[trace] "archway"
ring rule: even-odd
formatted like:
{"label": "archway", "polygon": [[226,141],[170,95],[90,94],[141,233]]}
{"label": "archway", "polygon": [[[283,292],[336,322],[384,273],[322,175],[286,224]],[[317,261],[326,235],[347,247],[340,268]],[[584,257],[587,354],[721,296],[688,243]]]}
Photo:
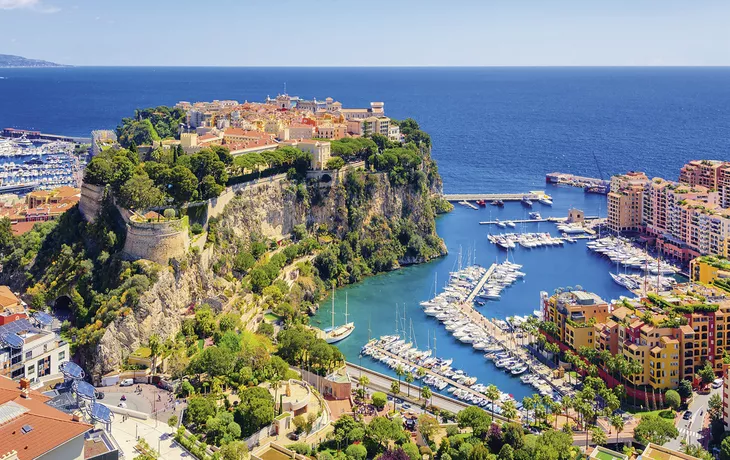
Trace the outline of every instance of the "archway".
{"label": "archway", "polygon": [[66,320],[70,321],[72,323],[74,322],[74,318],[73,313],[71,306],[72,301],[68,295],[62,295],[55,300],[52,307],[52,311],[54,315],[62,322]]}

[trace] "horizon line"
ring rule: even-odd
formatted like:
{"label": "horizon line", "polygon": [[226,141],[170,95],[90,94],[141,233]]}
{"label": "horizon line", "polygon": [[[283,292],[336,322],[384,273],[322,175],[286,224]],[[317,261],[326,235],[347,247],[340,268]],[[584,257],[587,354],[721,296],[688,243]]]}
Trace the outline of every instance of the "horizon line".
{"label": "horizon line", "polygon": [[48,69],[71,68],[266,68],[299,69],[370,68],[389,69],[474,69],[493,68],[497,69],[516,68],[551,68],[555,69],[564,68],[730,68],[730,64],[722,65],[665,65],[661,64],[655,65],[305,65],[185,65],[180,64],[168,65],[135,65],[113,64],[91,64],[85,65],[59,64],[55,66],[32,66],[0,67],[0,69]]}

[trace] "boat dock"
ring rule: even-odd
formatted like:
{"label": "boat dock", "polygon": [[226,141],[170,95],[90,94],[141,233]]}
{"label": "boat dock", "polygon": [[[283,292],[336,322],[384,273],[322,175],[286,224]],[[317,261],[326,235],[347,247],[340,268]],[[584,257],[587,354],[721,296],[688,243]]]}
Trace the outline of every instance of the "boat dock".
{"label": "boat dock", "polygon": [[[448,383],[449,385],[469,393],[474,396],[481,398],[485,398],[485,395],[475,390],[473,390],[469,387],[459,383],[449,378],[432,371],[431,369],[423,368],[427,375],[433,376]],[[371,348],[382,354],[400,362],[408,366],[417,368],[422,367],[415,363],[410,361],[402,357],[392,353],[379,346],[373,345]],[[499,401],[495,401],[495,404],[500,405]]]}
{"label": "boat dock", "polygon": [[[509,219],[509,222],[518,223],[537,223],[546,222],[561,223],[567,221],[567,217],[546,217],[548,218],[534,219]],[[507,220],[501,221],[493,220],[495,221],[480,221],[478,225],[495,225],[501,222],[507,222]],[[597,216],[592,216],[588,217],[584,217],[585,220],[594,220],[600,218]]]}
{"label": "boat dock", "polygon": [[477,206],[465,200],[464,201],[460,201],[459,204],[464,205],[462,206],[470,207],[475,210],[479,210]]}
{"label": "boat dock", "polygon": [[546,183],[571,186],[583,188],[587,191],[599,193],[608,193],[610,186],[610,180],[575,175],[568,173],[555,172],[546,174]]}
{"label": "boat dock", "polygon": [[520,201],[524,198],[527,198],[531,200],[537,200],[541,198],[546,198],[550,199],[552,198],[543,191],[532,191],[524,193],[509,193],[487,194],[473,193],[475,194],[444,194],[443,198],[448,201],[452,202],[475,201],[479,200],[490,201],[500,200],[505,201]]}
{"label": "boat dock", "polygon": [[494,271],[497,265],[495,262],[489,268],[484,274],[469,294],[465,302],[468,304],[472,303],[477,295],[479,293]]}

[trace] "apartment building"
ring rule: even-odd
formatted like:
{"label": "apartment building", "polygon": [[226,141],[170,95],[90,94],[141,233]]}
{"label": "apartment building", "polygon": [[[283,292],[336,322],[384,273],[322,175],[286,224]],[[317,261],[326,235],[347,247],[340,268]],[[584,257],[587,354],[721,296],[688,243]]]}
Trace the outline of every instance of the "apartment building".
{"label": "apartment building", "polygon": [[705,284],[710,284],[719,279],[726,280],[730,279],[730,260],[727,259],[727,252],[722,257],[712,256],[704,256],[693,259],[690,263],[690,269],[689,273],[692,281]]}
{"label": "apartment building", "polygon": [[721,174],[723,169],[728,163],[716,160],[693,160],[682,167],[680,171],[679,182],[693,186],[702,186],[713,190],[717,190],[720,183]]}
{"label": "apartment building", "polygon": [[578,350],[581,346],[595,347],[596,340],[594,324],[598,322],[604,322],[608,316],[608,305],[597,294],[576,290],[556,294],[545,300],[546,304],[542,307],[545,314],[545,320],[554,323],[557,327],[558,337],[562,343],[574,350]]}
{"label": "apartment building", "polygon": [[59,364],[70,360],[70,351],[69,344],[64,341],[46,325],[42,324],[34,318],[25,317],[10,322],[0,326],[0,376],[6,376],[12,379],[18,379],[25,378],[31,381],[35,381],[42,377],[58,373]]}
{"label": "apartment building", "polygon": [[[593,347],[598,350],[607,350],[613,355],[623,355],[626,359],[641,363],[642,372],[626,377],[637,386],[647,385],[658,391],[677,387],[681,379],[693,380],[696,372],[709,362],[718,374],[722,369],[722,357],[730,351],[727,335],[730,331],[730,298],[720,291],[709,288],[700,296],[679,292],[658,300],[649,298],[634,304],[616,306],[612,311],[594,306],[601,306],[595,295],[564,293],[558,294],[544,301],[545,320],[556,324],[557,337],[563,345],[577,351],[583,346]],[[591,334],[587,330],[586,325],[590,325]]]}
{"label": "apartment building", "polygon": [[649,180],[643,172],[629,172],[623,175],[619,175],[612,177],[610,190],[607,197],[608,204],[607,223],[610,230],[616,233],[629,232],[636,232],[640,230],[643,222],[643,208],[644,192]]}
{"label": "apartment building", "polygon": [[282,142],[282,145],[288,145],[309,153],[312,154],[312,158],[310,166],[311,170],[321,170],[326,169],[326,166],[331,157],[331,145],[329,141],[307,140],[289,140],[291,141]]}

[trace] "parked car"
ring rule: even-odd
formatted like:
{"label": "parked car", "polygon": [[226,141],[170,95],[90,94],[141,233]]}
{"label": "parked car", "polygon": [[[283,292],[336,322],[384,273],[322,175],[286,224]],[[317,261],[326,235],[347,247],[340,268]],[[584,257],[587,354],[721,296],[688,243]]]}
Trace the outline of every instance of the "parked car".
{"label": "parked car", "polygon": [[299,440],[299,434],[295,432],[290,432],[287,436],[290,440],[297,441]]}
{"label": "parked car", "polygon": [[684,420],[688,420],[692,418],[693,413],[689,410],[684,413],[683,418]]}
{"label": "parked car", "polygon": [[127,386],[133,386],[134,384],[134,383],[133,379],[125,379],[120,382],[120,386],[122,387]]}
{"label": "parked car", "polygon": [[712,384],[712,388],[714,388],[716,389],[721,387],[723,383],[723,379],[719,378],[717,379],[715,379]]}

